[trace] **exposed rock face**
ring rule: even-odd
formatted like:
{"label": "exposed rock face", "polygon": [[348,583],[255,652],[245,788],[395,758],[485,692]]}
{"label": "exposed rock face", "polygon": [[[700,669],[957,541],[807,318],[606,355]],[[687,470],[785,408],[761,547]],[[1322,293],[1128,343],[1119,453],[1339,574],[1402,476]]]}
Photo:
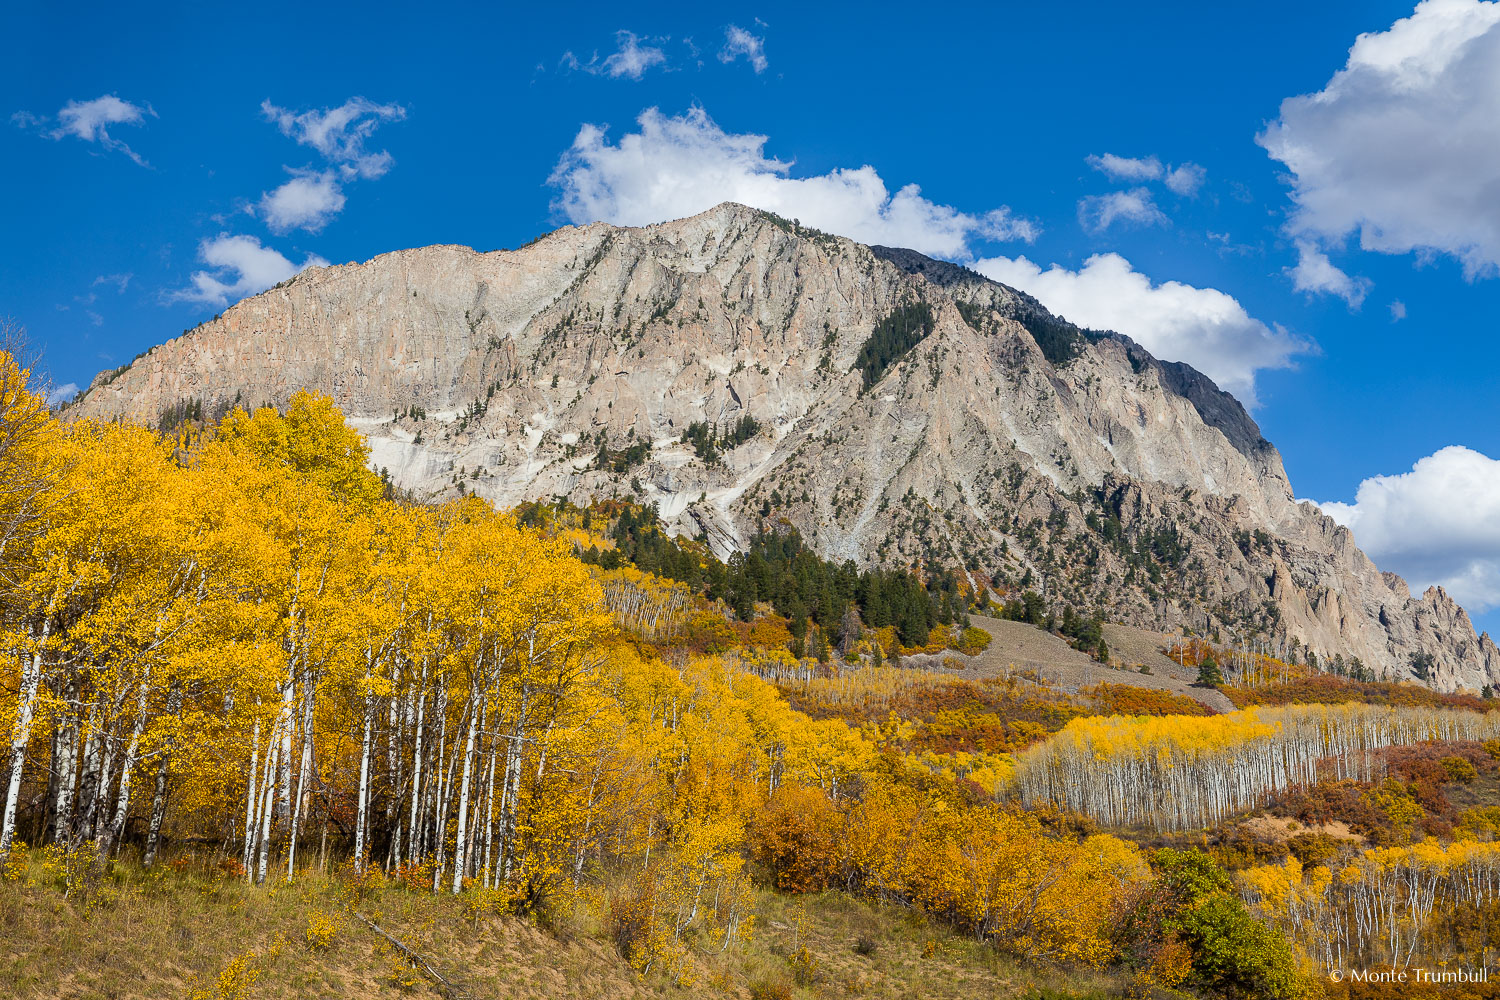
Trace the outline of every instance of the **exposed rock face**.
{"label": "exposed rock face", "polygon": [[[1500,679],[1500,651],[1440,589],[1413,599],[1401,579],[1378,571],[1344,528],[1293,497],[1279,455],[1232,396],[1188,366],[1161,362],[1121,335],[1082,335],[1020,292],[908,251],[866,247],[732,204],[693,218],[641,229],[569,226],[513,253],[439,245],[308,272],[151,351],[123,372],[102,374],[71,412],[83,416],[152,421],[178,401],[282,403],[301,387],[329,393],[370,440],[374,463],[407,488],[437,494],[463,486],[504,506],[532,498],[631,495],[656,504],[674,530],[705,535],[721,555],[737,549],[762,521],[793,523],[825,557],[868,562],[954,561],[1043,588],[1055,603],[1100,609],[1111,619],[1144,626],[1212,628],[1283,651],[1293,638],[1322,657],[1357,658],[1380,675],[1409,676],[1413,655],[1431,653],[1435,687],[1477,687]],[[867,388],[858,362],[877,325],[913,303],[931,308],[928,332]],[[701,456],[683,436],[692,422],[710,422],[720,434],[747,415],[760,425],[749,438]]]}

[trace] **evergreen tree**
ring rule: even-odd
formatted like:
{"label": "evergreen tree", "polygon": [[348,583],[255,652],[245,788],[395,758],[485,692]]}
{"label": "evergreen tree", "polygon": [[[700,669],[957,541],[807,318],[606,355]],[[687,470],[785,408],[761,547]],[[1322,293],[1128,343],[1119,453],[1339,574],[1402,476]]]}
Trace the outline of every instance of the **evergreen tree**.
{"label": "evergreen tree", "polygon": [[1224,679],[1212,651],[1205,653],[1200,663],[1197,678],[1192,686],[1207,688],[1215,688],[1224,685]]}

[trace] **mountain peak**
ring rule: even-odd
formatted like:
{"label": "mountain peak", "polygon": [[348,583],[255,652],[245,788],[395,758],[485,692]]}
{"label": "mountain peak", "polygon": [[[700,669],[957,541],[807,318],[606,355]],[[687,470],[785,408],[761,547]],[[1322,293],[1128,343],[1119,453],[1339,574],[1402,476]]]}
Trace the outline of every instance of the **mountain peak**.
{"label": "mountain peak", "polygon": [[1439,594],[1412,601],[1315,510],[1295,504],[1279,456],[1238,402],[1189,366],[1158,360],[1125,336],[1078,329],[1025,295],[966,269],[902,249],[864,246],[728,201],[690,218],[645,227],[568,226],[503,254],[445,245],[385,254],[364,263],[306,272],[98,379],[71,413],[160,423],[191,400],[211,414],[236,402],[281,404],[303,387],[329,394],[370,441],[374,464],[423,497],[471,491],[504,506],[535,498],[625,496],[656,505],[671,530],[704,537],[721,557],[741,548],[764,525],[793,525],[822,556],[866,564],[963,566],[1000,590],[1039,587],[1050,602],[1153,628],[1218,631],[1275,652],[1297,643],[1403,677],[1415,652],[1432,652],[1450,685],[1500,678],[1500,657]]}

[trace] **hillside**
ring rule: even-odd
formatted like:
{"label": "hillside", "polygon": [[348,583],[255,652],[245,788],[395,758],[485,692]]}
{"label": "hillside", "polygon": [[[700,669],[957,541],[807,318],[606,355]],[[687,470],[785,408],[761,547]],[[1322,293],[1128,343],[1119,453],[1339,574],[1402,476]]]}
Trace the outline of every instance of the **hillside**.
{"label": "hillside", "polygon": [[743,548],[760,523],[790,523],[826,558],[898,566],[920,561],[982,569],[1001,591],[1037,586],[1052,605],[1088,608],[1115,622],[1162,631],[1188,627],[1287,657],[1296,648],[1358,664],[1379,677],[1408,677],[1414,656],[1431,654],[1434,687],[1475,689],[1500,679],[1500,651],[1439,588],[1415,598],[1399,578],[1379,572],[1344,528],[1295,499],[1278,454],[1240,405],[1189,366],[1161,362],[1122,336],[1080,331],[1015,290],[908,251],[865,246],[729,203],[692,218],[647,228],[566,227],[514,252],[439,246],[387,254],[364,263],[310,270],[98,379],[72,409],[73,415],[169,424],[185,411],[219,413],[235,402],[283,404],[302,387],[328,393],[370,441],[373,465],[422,497],[471,492],[506,507],[529,498],[630,496],[657,505],[672,531],[705,538],[721,557]]}

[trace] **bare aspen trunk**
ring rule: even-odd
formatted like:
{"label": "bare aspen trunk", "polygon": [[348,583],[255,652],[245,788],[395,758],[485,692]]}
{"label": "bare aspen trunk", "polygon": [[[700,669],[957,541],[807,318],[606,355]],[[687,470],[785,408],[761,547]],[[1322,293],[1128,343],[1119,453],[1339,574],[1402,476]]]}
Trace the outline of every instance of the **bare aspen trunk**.
{"label": "bare aspen trunk", "polygon": [[36,700],[41,680],[43,663],[42,646],[49,634],[50,622],[43,620],[40,640],[32,656],[27,659],[18,694],[18,708],[11,741],[9,759],[10,772],[3,815],[0,815],[0,860],[7,858],[14,839],[15,822],[21,784],[36,706]]}
{"label": "bare aspen trunk", "polygon": [[[385,797],[385,829],[391,831],[391,843],[385,867],[387,871],[394,867],[400,848],[400,830],[398,818],[399,776],[400,760],[398,746],[404,735],[404,706],[398,710],[398,704],[401,700],[396,696],[394,685],[388,706],[388,725],[386,759],[388,793]],[[397,668],[393,663],[392,680],[396,678]]]}
{"label": "bare aspen trunk", "polygon": [[242,866],[248,872],[251,865],[255,845],[257,789],[259,782],[260,723],[257,718],[253,725],[253,733],[252,750],[247,778],[247,798],[244,843],[242,854]]}
{"label": "bare aspen trunk", "polygon": [[439,737],[436,753],[433,760],[435,795],[432,805],[433,819],[433,845],[434,863],[432,891],[438,892],[444,862],[446,806],[445,777],[442,766],[446,743],[447,715],[447,687],[440,675],[437,680],[440,689],[436,707],[440,718]]}
{"label": "bare aspen trunk", "polygon": [[421,796],[422,759],[426,689],[427,664],[424,662],[419,689],[414,730],[413,764],[410,817],[407,827],[409,860],[414,864],[419,861],[421,847],[419,829],[419,804]]}
{"label": "bare aspen trunk", "polygon": [[494,803],[496,754],[493,739],[487,755],[488,759],[485,797],[484,820],[485,826],[483,850],[483,868],[481,881],[484,886],[491,887],[493,868],[492,864],[494,833]]}
{"label": "bare aspen trunk", "polygon": [[362,871],[365,863],[366,831],[368,808],[368,797],[375,697],[370,688],[370,674],[367,666],[365,678],[365,699],[362,746],[358,787],[354,861],[357,870]]}
{"label": "bare aspen trunk", "polygon": [[277,779],[277,816],[288,819],[291,814],[291,778],[293,739],[293,727],[290,723],[295,685],[292,673],[288,678],[283,694],[281,733],[281,745],[279,749]]}
{"label": "bare aspen trunk", "polygon": [[467,842],[468,803],[472,771],[472,762],[479,721],[479,714],[471,710],[469,724],[463,759],[463,768],[459,796],[452,891],[455,895],[461,891],[468,859]]}
{"label": "bare aspen trunk", "polygon": [[296,792],[292,807],[287,865],[287,877],[289,881],[294,878],[296,853],[301,827],[308,776],[312,767],[313,751],[313,720],[315,704],[316,678],[309,671],[304,677],[302,754],[298,774]]}
{"label": "bare aspen trunk", "polygon": [[[160,831],[165,812],[167,787],[171,757],[171,748],[170,743],[162,754],[157,768],[153,800],[143,861],[144,867],[150,867],[154,862],[160,839]],[[173,679],[167,701],[167,711],[170,716],[175,716],[180,712],[182,703],[182,688],[180,680]]]}
{"label": "bare aspen trunk", "polygon": [[78,683],[76,677],[70,678],[62,693],[67,707],[59,733],[58,749],[53,761],[58,783],[54,809],[54,842],[60,845],[69,845],[72,835],[72,818],[77,777],[79,726],[80,721],[77,704],[78,694]]}
{"label": "bare aspen trunk", "polygon": [[160,831],[165,811],[168,773],[168,761],[164,758],[159,764],[155,778],[155,784],[145,849],[142,860],[143,867],[152,867],[160,841]]}
{"label": "bare aspen trunk", "polygon": [[116,805],[113,816],[101,834],[98,851],[100,857],[108,857],[123,834],[128,815],[133,773],[137,760],[140,741],[145,726],[149,704],[150,672],[148,668],[143,675],[138,690],[136,713],[125,755],[123,759]]}
{"label": "bare aspen trunk", "polygon": [[262,884],[266,877],[269,858],[269,847],[270,843],[278,758],[280,748],[279,725],[273,728],[268,740],[268,747],[265,770],[265,777],[260,808],[260,828],[258,848],[258,856],[255,879],[256,884]]}

